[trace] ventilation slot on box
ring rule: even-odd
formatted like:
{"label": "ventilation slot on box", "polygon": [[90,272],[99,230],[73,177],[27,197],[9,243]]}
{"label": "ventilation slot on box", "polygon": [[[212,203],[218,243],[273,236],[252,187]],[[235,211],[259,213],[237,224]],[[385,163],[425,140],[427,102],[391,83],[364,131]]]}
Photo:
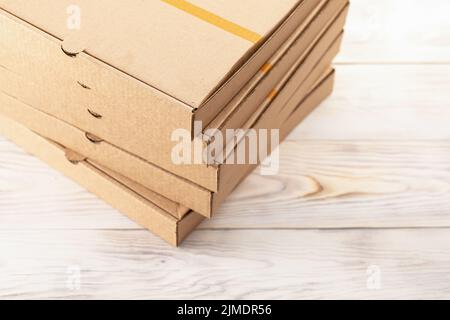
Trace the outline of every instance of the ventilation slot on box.
{"label": "ventilation slot on box", "polygon": [[86,47],[82,37],[81,38],[79,34],[72,34],[74,35],[70,36],[63,41],[61,45],[61,50],[68,56],[73,58],[78,57],[76,56],[84,51],[85,51]]}
{"label": "ventilation slot on box", "polygon": [[87,109],[88,113],[93,117],[97,119],[102,119],[103,117],[102,115],[93,111],[89,109]]}
{"label": "ventilation slot on box", "polygon": [[77,53],[73,53],[65,50],[63,46],[61,46],[61,49],[63,53],[72,58],[74,58],[79,54]]}
{"label": "ventilation slot on box", "polygon": [[88,159],[84,156],[72,150],[68,149],[65,150],[65,155],[68,161],[73,164],[76,165],[79,163],[84,161]]}
{"label": "ventilation slot on box", "polygon": [[103,139],[100,138],[94,135],[89,133],[85,133],[85,137],[90,141],[93,143],[97,144],[103,142]]}
{"label": "ventilation slot on box", "polygon": [[80,85],[83,89],[90,90],[91,90],[91,88],[83,83],[79,81],[77,81],[78,85]]}

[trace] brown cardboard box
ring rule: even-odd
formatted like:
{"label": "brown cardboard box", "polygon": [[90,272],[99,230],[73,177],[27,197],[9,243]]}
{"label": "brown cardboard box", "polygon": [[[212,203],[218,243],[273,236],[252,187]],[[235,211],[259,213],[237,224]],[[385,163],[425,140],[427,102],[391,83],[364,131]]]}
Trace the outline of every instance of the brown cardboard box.
{"label": "brown cardboard box", "polygon": [[[80,9],[79,30],[74,22],[73,30],[69,30],[70,17],[67,13],[75,2],[68,0],[1,0],[0,4],[1,8],[28,22],[58,39],[63,39],[63,49],[73,56],[84,52],[159,90],[193,108],[200,108],[206,99],[217,91],[217,87],[229,77],[230,72],[239,65],[251,59],[251,54],[260,47],[267,45],[267,41],[285,20],[297,11],[302,13],[292,23],[299,25],[320,1],[305,1],[291,0],[262,2],[257,0],[240,1],[236,0],[218,0],[214,1],[200,0],[182,1],[176,0],[130,1],[125,4],[119,0],[79,0],[75,3]],[[277,36],[287,38],[286,32]]]}
{"label": "brown cardboard box", "polygon": [[[171,171],[187,179],[196,183],[195,184],[211,191],[220,191],[221,170],[219,166],[206,166],[198,165],[184,166],[170,165]],[[8,88],[7,92],[11,95],[18,98],[25,97],[25,102],[34,104],[38,99],[33,95],[29,95],[32,90],[22,90],[24,81],[16,77],[15,83],[11,77],[3,78],[2,85],[3,89]],[[84,134],[76,137],[73,134],[69,141],[67,135],[61,135],[60,139],[65,139],[64,142],[71,147],[80,152],[84,152],[84,150],[77,149],[77,146],[86,144],[86,138]],[[104,128],[117,135],[117,124],[111,123],[114,119]],[[132,128],[133,133],[139,131],[143,128],[147,128],[146,123],[142,123],[137,126],[128,127],[128,131]],[[96,145],[90,146],[90,149],[102,149],[102,145],[109,144],[106,142],[102,142]],[[111,154],[106,162],[115,161],[116,157]],[[44,93],[49,91],[44,89],[40,90],[37,89],[32,92]],[[125,144],[125,139],[130,139],[128,135],[123,135],[119,133]],[[111,167],[115,167],[117,163],[103,163]],[[314,56],[307,61],[311,66],[311,61],[318,58]],[[95,141],[96,136],[88,135],[88,137]],[[157,152],[153,151],[152,154],[160,156],[161,152]],[[342,24],[345,17],[341,14],[340,20]],[[49,99],[45,98],[40,100],[43,103]],[[334,24],[333,30],[340,29]],[[90,116],[90,121],[98,122]],[[170,157],[170,152],[168,151],[165,157]],[[54,107],[59,110],[58,103]],[[131,142],[127,140],[126,143],[128,146]],[[207,193],[203,192],[203,195],[207,197]],[[137,173],[142,176],[142,171]],[[163,170],[168,167],[160,167]],[[152,141],[148,141],[150,146]],[[167,184],[168,189],[171,184]],[[196,198],[191,200],[196,202]],[[116,123],[121,123],[121,120]],[[147,139],[145,142],[147,146]],[[56,138],[54,140],[60,140]],[[135,171],[139,171],[137,168]]]}
{"label": "brown cardboard box", "polygon": [[[343,29],[348,10],[348,5],[345,7],[339,7],[337,3],[328,3],[318,12],[316,17],[312,17],[311,21],[307,21],[304,26],[296,31],[290,38],[265,65],[259,73],[255,75],[233,99],[207,127],[216,129],[239,128],[249,119],[255,108],[261,104],[267,96],[273,94],[272,90],[285,78],[289,79],[293,72],[300,64],[304,64],[307,57],[320,57],[326,49],[324,46],[329,46],[323,38],[336,36],[326,32],[328,29]],[[304,70],[305,77],[309,74],[310,70]],[[336,11],[336,7],[341,10]]]}
{"label": "brown cardboard box", "polygon": [[83,161],[75,165],[68,161],[66,157],[66,150],[62,147],[36,134],[22,125],[0,114],[0,133],[8,138],[27,151],[35,155],[48,164],[61,172],[127,215],[142,226],[150,230],[172,245],[177,246],[204,218],[197,214],[191,212],[179,221],[171,215],[160,208],[147,198],[137,193],[100,170],[94,165],[87,161]]}
{"label": "brown cardboard box", "polygon": [[[226,172],[225,176],[229,179],[224,184],[220,193],[215,194],[213,205],[213,212],[216,212],[221,203],[223,203],[228,196],[241,181],[258,166],[249,164],[247,165],[231,165],[223,166],[225,172]],[[297,125],[317,107],[324,98],[321,98],[319,94],[313,88],[313,93],[309,93],[305,98],[298,100],[290,99],[288,109],[296,110],[290,115],[297,120]],[[278,110],[275,108],[269,108],[258,121],[254,128],[257,129],[280,129],[280,141],[283,141],[292,129],[293,121],[289,120],[290,125],[275,121]],[[313,87],[331,93],[333,88],[335,74],[333,69],[329,69]],[[299,103],[298,101],[304,101]]]}
{"label": "brown cardboard box", "polygon": [[192,211],[192,210],[161,195],[143,186],[132,180],[109,169],[94,163],[85,157],[78,154],[78,158],[74,161],[70,154],[74,151],[66,149],[66,158],[71,162],[75,164],[79,163],[80,161],[84,161],[88,162],[99,170],[113,179],[131,189],[138,194],[143,197],[150,201],[154,204],[168,213],[178,220],[182,219],[188,214]]}
{"label": "brown cardboard box", "polygon": [[[210,125],[209,129],[214,134],[215,130],[220,130],[223,135],[226,129],[235,128],[248,129],[248,125],[252,125],[257,117],[261,115],[261,109],[264,105],[269,106],[273,100],[295,73],[297,74],[296,80],[300,84],[306,79],[320,59],[324,57],[324,51],[333,54],[333,58],[338,52],[341,44],[334,46],[329,44],[335,39],[337,32],[343,28],[348,12],[348,5],[340,13],[334,21],[330,23],[326,32],[322,33],[315,42],[311,43],[304,53],[286,70],[285,65],[278,69],[277,65],[273,66],[269,72],[273,74],[278,81],[275,85],[267,78],[263,79],[259,85],[252,89],[254,93],[259,91],[263,86],[272,85],[269,95],[261,96],[265,99],[259,100],[253,107],[247,103],[252,100],[251,97],[246,99],[244,104],[233,110],[227,110],[228,106],[222,111],[226,116],[216,118]],[[288,58],[288,55],[282,57],[282,60]],[[253,94],[254,98],[258,94]],[[335,42],[341,42],[341,39]]]}
{"label": "brown cardboard box", "polygon": [[[0,114],[0,133],[12,140],[17,144],[40,158],[84,187],[94,193],[144,227],[149,229],[172,245],[178,246],[203,219],[200,215],[192,212],[188,213],[180,221],[154,204],[165,202],[163,198],[151,192],[142,194],[143,187],[135,184],[127,184],[126,180],[117,179],[118,175],[104,170],[90,161],[84,159],[53,142],[41,137],[22,125]],[[329,73],[323,78],[300,104],[296,101],[291,100],[290,103],[295,110],[283,127],[281,133],[281,138],[284,139],[292,129],[324,99],[331,93],[333,86],[333,73]],[[167,206],[171,206],[169,199]],[[254,167],[247,166],[249,170]],[[239,181],[245,177],[241,176]]]}
{"label": "brown cardboard box", "polygon": [[[221,180],[222,184],[218,193],[214,193],[157,167],[108,143],[92,144],[85,139],[79,139],[85,136],[83,132],[61,121],[57,121],[52,117],[5,95],[0,95],[0,112],[23,124],[42,135],[65,145],[69,145],[72,149],[105,166],[172,200],[205,216],[210,217],[226,197],[224,190],[229,190],[228,181],[230,180],[231,170],[221,170]],[[303,98],[329,65],[336,54],[340,45],[342,35],[337,39],[318,63],[306,81],[300,83],[297,78],[302,76],[298,73],[293,84],[286,93],[287,96],[292,95],[294,91],[303,88],[303,95],[299,97],[299,101]],[[272,102],[273,113],[281,109],[287,100],[278,100],[285,95],[281,95]]]}
{"label": "brown cardboard box", "polygon": [[[211,191],[218,191],[220,174],[218,167],[202,165],[179,166],[173,164],[170,157],[173,144],[169,143],[171,134],[175,128],[187,128],[192,130],[192,120],[199,120],[194,116],[204,108],[195,104],[188,106],[172,96],[163,94],[146,83],[137,81],[123,72],[118,72],[117,68],[112,68],[94,58],[95,54],[78,54],[74,59],[61,54],[56,40],[16,18],[3,13],[0,17],[0,23],[5,45],[12,44],[17,37],[23,39],[22,47],[15,51],[14,60],[28,72],[32,70],[42,77],[47,74],[52,75],[42,79],[41,86],[45,89],[32,91],[39,93],[41,105],[34,105],[39,99],[33,98],[33,105],[42,108],[53,105],[52,114],[64,119],[87,132],[93,141],[103,141],[99,137],[145,159],[162,168],[185,178]],[[2,8],[10,11],[43,29],[53,27],[57,36],[61,21],[56,21],[60,16],[56,15],[55,21],[45,21],[44,16],[34,16],[46,13],[46,8],[55,1],[39,1],[40,10],[38,14],[28,8],[32,8],[35,2],[13,1],[0,1]],[[320,2],[304,1],[302,5],[292,12],[289,21],[298,21],[297,26],[305,20],[307,7],[310,13]],[[220,96],[219,92],[225,92],[229,84],[234,81],[232,88],[236,86],[238,75],[248,73],[247,66],[254,64],[241,62],[240,66],[227,81],[220,80],[225,84],[210,96]],[[51,99],[55,91],[45,87],[51,87],[52,79],[58,79],[57,86],[64,88],[58,99]],[[289,35],[279,31],[272,34],[268,39],[276,42],[279,37],[288,39]],[[253,45],[252,58],[266,55],[257,55],[269,44],[265,43],[256,49]],[[36,66],[31,69],[24,67],[30,55],[37,60]],[[346,1],[332,0],[327,3],[339,8]],[[70,79],[69,83],[60,80],[60,74]],[[201,64],[203,72],[210,73],[205,64]],[[188,83],[186,87],[196,87],[196,83]],[[285,22],[278,30],[283,29],[289,22]],[[58,11],[65,1],[57,4]],[[110,59],[119,58],[124,57],[112,55]],[[221,67],[225,65],[215,57]],[[162,70],[161,75],[167,75],[166,70]],[[280,9],[278,1],[275,9]],[[23,53],[32,51],[28,56]],[[91,6],[83,1],[83,5]],[[134,59],[138,65],[140,60]],[[291,31],[295,29],[285,27]],[[158,67],[164,66],[161,62]],[[274,52],[276,48],[268,51]]]}

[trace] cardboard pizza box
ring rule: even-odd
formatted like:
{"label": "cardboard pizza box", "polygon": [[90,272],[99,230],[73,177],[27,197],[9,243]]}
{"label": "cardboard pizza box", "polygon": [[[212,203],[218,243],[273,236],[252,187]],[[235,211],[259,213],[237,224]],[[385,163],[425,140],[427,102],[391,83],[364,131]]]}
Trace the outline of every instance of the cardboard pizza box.
{"label": "cardboard pizza box", "polygon": [[[220,193],[222,172],[221,166],[211,165],[207,166],[195,164],[196,165],[178,165],[172,164],[170,171],[166,167],[154,166],[164,171],[169,171],[183,178],[187,180],[185,184],[190,181],[204,189]],[[9,71],[10,76],[6,76],[8,70],[0,70],[0,79],[1,85],[0,89],[17,98],[36,107],[34,103],[38,100],[34,94],[30,94],[30,90],[23,90],[24,84],[27,80],[20,77],[13,72]],[[123,149],[122,145],[117,145],[109,141],[96,140],[97,136],[84,132],[76,137],[62,134],[58,137],[53,137],[57,142],[60,138],[70,147],[79,152],[85,152],[86,149],[104,150],[111,144]],[[320,47],[305,61],[301,60],[310,67],[320,56],[317,51],[328,43],[331,36],[338,33],[345,21],[345,15],[342,11],[338,19],[321,38],[317,39],[318,43],[316,47]],[[121,164],[116,161],[124,163],[115,156],[103,154],[104,165],[115,168]],[[116,132],[117,126],[112,123],[107,128],[112,132]],[[79,147],[93,141],[97,144],[82,149]],[[35,88],[34,92],[42,93],[49,92],[44,87],[40,90]],[[131,131],[134,132],[145,126],[143,123],[141,126],[133,127]],[[154,165],[155,163],[141,157],[137,154],[139,158]],[[153,150],[152,154],[159,155],[162,153],[157,150]],[[167,151],[166,157],[171,157],[170,151]],[[44,104],[47,99],[45,98],[40,101]],[[196,197],[190,202],[197,202]],[[207,196],[207,193],[202,192],[203,196]],[[168,189],[171,184],[167,183]],[[136,173],[141,175],[141,171]],[[171,192],[177,192],[177,190]]]}
{"label": "cardboard pizza box", "polygon": [[[12,46],[11,43],[16,44],[0,57],[3,65],[19,65],[19,69],[8,67],[12,72],[18,73],[29,80],[35,79],[35,90],[21,90],[21,95],[26,95],[26,102],[71,124],[85,131],[94,143],[100,143],[106,141],[122,148],[162,168],[185,178],[212,191],[218,191],[218,168],[202,165],[186,165],[182,166],[174,164],[171,158],[171,152],[175,144],[170,138],[175,129],[186,128],[194,131],[191,117],[184,123],[177,121],[182,112],[179,108],[166,117],[161,118],[149,112],[145,113],[137,109],[144,104],[154,105],[149,98],[136,91],[128,93],[123,92],[124,85],[118,82],[111,89],[108,95],[99,95],[93,86],[82,80],[73,80],[69,83],[77,89],[73,91],[59,75],[77,71],[82,67],[76,62],[79,57],[69,59],[71,67],[62,62],[67,62],[66,56],[60,64],[58,57],[51,56],[50,52],[42,53],[48,45],[45,38],[16,22],[14,18],[0,16],[2,27],[5,45]],[[97,67],[95,75],[100,84],[106,83],[110,77]],[[344,5],[346,1],[335,0],[326,2],[326,7],[337,8],[335,13]],[[164,123],[164,129],[151,124],[156,119],[160,125]],[[318,27],[307,31],[319,33],[321,29]],[[322,13],[320,16],[325,22],[322,9],[315,14]],[[24,39],[23,42],[12,41],[17,38]],[[261,93],[257,99],[264,99],[265,95]],[[91,68],[99,66],[96,62]],[[25,84],[21,80],[21,88]],[[120,93],[120,99],[115,94]],[[120,101],[121,105],[116,105]]]}
{"label": "cardboard pizza box", "polygon": [[[87,142],[74,148],[70,142],[70,149],[75,151],[87,158],[140,184],[153,191],[209,218],[226,198],[230,176],[236,174],[236,168],[223,170],[223,184],[219,193],[214,193],[161,169],[110,144],[93,145]],[[74,137],[74,141],[86,141],[78,139],[83,132],[63,122],[57,120],[9,96],[0,94],[0,113],[5,115],[23,124],[45,137],[64,145],[70,140],[64,140]],[[329,65],[332,58],[320,62],[306,82],[300,85],[307,93]],[[269,113],[272,119],[283,106],[274,99],[274,104]],[[280,123],[267,121],[260,125],[276,127]],[[111,159],[115,159],[116,166],[106,166],[105,163],[110,163]],[[297,97],[299,101],[307,95]]]}
{"label": "cardboard pizza box", "polygon": [[[38,135],[23,125],[0,114],[0,134],[8,138],[27,151],[35,155],[48,164],[89,190],[142,226],[148,229],[172,245],[177,246],[202,222],[203,217],[193,212],[189,212],[181,219],[177,219],[153,203],[150,199],[155,200],[151,192],[144,197],[141,193],[143,186],[129,185],[111,176],[111,172],[105,171],[89,160],[81,158],[62,146]],[[282,140],[311,112],[333,91],[333,72],[327,72],[328,76],[323,77],[305,99],[298,101],[291,100],[290,103],[295,106],[293,112],[280,131]],[[240,169],[242,175],[239,180],[239,183],[255,166],[247,166],[245,171]],[[238,183],[233,186],[229,183],[230,193]]]}

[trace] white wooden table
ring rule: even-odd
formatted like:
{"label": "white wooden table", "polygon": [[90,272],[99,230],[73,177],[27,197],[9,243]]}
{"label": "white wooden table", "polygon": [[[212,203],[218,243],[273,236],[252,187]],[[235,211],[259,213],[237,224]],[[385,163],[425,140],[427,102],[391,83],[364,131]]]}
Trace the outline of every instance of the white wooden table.
{"label": "white wooden table", "polygon": [[233,195],[215,219],[206,223],[179,249],[173,249],[53,170],[0,137],[0,298],[346,298],[450,298],[450,19],[450,0],[353,0],[344,49],[337,62],[338,77],[335,94],[292,134],[282,148],[282,173],[274,177],[251,176]]}

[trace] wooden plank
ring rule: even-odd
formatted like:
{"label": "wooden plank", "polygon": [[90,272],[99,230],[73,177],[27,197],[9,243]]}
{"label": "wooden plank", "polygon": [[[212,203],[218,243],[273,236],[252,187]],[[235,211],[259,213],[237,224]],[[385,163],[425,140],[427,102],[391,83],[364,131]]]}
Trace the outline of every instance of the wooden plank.
{"label": "wooden plank", "polygon": [[[450,122],[450,92],[447,87],[450,82],[450,66],[340,66],[335,94],[290,136],[291,145],[282,147],[284,160],[281,174],[271,179],[252,176],[231,198],[214,221],[206,223],[202,228],[257,227],[283,228],[291,225],[302,228],[335,227],[449,226],[449,218],[447,162],[449,158]],[[0,181],[2,188],[10,191],[0,193],[2,220],[1,228],[25,226],[29,227],[100,228],[136,228],[133,224],[116,212],[58,175],[26,157],[6,143],[0,159],[2,177],[9,177]],[[317,197],[317,186],[327,188]],[[358,172],[352,172],[354,166],[359,167]]]}
{"label": "wooden plank", "polygon": [[450,2],[446,0],[425,1],[421,0],[352,0],[350,13],[346,28],[346,36],[342,53],[338,59],[339,63],[450,63],[450,20],[448,16],[450,9]]}
{"label": "wooden plank", "polygon": [[41,228],[45,227],[62,228],[92,228],[94,223],[104,228],[125,227],[137,228],[135,224],[78,185],[51,168],[36,158],[25,153],[19,148],[4,138],[0,138],[0,228]]}
{"label": "wooden plank", "polygon": [[[226,299],[317,298],[450,299],[450,144],[450,92],[447,87],[450,82],[450,2],[446,0],[423,1],[419,0],[353,0],[342,53],[338,59],[336,93],[297,129],[282,147],[280,175],[264,178],[255,173],[235,192],[215,219],[206,223],[179,249],[173,249],[61,175],[0,137],[0,298],[215,298]],[[80,290],[72,290],[77,283],[78,270],[81,276]]]}
{"label": "wooden plank", "polygon": [[0,286],[0,298],[100,298],[197,299],[204,298],[213,299],[352,298],[417,299],[450,298],[450,230],[446,229],[419,230],[273,231],[232,230],[228,231],[198,231],[179,249],[171,248],[145,231],[105,231],[101,232],[81,230],[63,231],[1,231],[0,236],[1,261]]}
{"label": "wooden plank", "polygon": [[370,66],[352,65],[354,66],[338,66],[335,91],[331,97],[294,131],[290,138],[292,140],[318,139],[331,140],[436,140],[450,140],[450,92],[449,88],[450,80],[450,65],[433,66],[427,65],[408,66],[396,65]]}
{"label": "wooden plank", "polygon": [[215,220],[205,223],[203,227],[214,228],[226,227],[267,228],[357,228],[450,226],[450,142],[380,142],[360,141],[356,142],[301,141],[285,143],[281,149],[280,173],[276,176],[259,176],[255,174],[241,185],[223,207]]}
{"label": "wooden plank", "polygon": [[[280,173],[275,176],[261,176],[256,172],[244,182],[225,204],[217,216],[200,227],[205,229],[250,228],[347,228],[362,227],[366,228],[395,227],[450,227],[450,141],[426,142],[422,141],[398,142],[342,141],[291,141],[284,144],[281,149]],[[9,142],[1,140],[0,179],[0,229],[46,229],[50,228],[79,229],[108,229],[112,228],[133,229],[139,228],[120,214],[34,158],[23,153]]]}

